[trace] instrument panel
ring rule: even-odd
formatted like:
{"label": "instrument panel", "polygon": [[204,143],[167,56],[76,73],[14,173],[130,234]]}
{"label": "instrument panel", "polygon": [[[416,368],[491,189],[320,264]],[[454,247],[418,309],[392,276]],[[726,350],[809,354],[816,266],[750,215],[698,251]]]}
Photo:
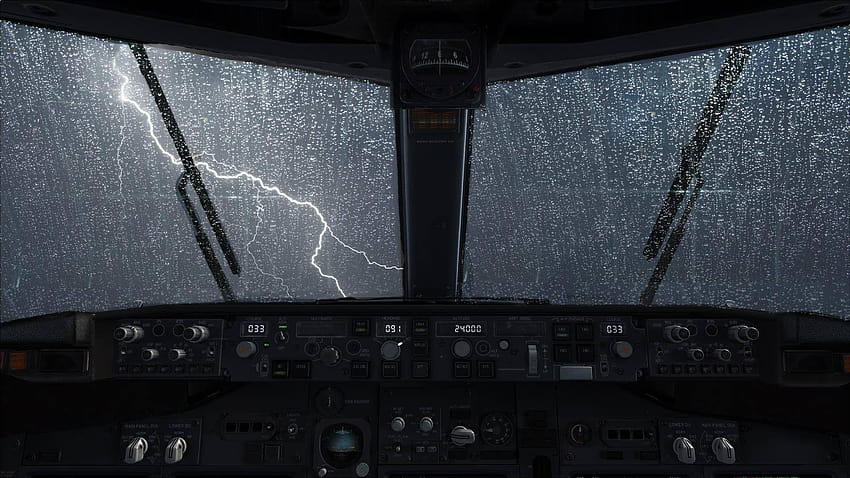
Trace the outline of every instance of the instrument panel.
{"label": "instrument panel", "polygon": [[392,316],[267,316],[188,320],[149,319],[117,321],[113,334],[114,375],[120,378],[221,377],[240,382],[274,380],[371,381],[413,380],[418,381],[535,382],[574,381],[633,382],[646,377],[654,379],[759,378],[759,326],[744,320],[654,319],[638,320],[625,316],[582,317],[578,316],[537,317],[533,316]]}

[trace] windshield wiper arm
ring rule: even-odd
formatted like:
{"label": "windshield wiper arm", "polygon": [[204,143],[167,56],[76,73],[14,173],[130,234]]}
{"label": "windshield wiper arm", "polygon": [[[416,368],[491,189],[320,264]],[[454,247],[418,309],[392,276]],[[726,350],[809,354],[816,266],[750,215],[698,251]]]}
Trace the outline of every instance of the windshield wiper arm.
{"label": "windshield wiper arm", "polygon": [[656,257],[659,252],[679,207],[690,185],[692,179],[698,172],[701,160],[716,129],[734,88],[739,80],[745,64],[750,54],[749,46],[735,46],[724,61],[710,97],[703,109],[696,130],[688,143],[682,150],[682,157],[678,171],[660,211],[646,244],[643,253],[648,260]]}
{"label": "windshield wiper arm", "polygon": [[724,61],[710,97],[703,110],[695,132],[687,146],[682,149],[682,157],[678,171],[660,211],[643,252],[648,261],[657,256],[672,224],[679,207],[690,186],[692,179],[697,179],[693,191],[675,228],[670,234],[663,252],[640,298],[640,304],[651,305],[658,289],[685,233],[687,222],[704,184],[699,168],[702,158],[715,131],[736,84],[739,80],[745,64],[750,54],[749,46],[735,46]]}
{"label": "windshield wiper arm", "polygon": [[195,231],[195,237],[210,269],[226,300],[233,300],[233,295],[226,278],[205,234],[201,228],[201,223],[185,191],[186,181],[191,182],[231,272],[237,276],[240,272],[240,267],[223,225],[202,179],[200,172],[195,163],[151,63],[143,44],[131,43],[129,45],[159,111],[166,128],[170,135],[184,169],[178,181],[177,189]]}

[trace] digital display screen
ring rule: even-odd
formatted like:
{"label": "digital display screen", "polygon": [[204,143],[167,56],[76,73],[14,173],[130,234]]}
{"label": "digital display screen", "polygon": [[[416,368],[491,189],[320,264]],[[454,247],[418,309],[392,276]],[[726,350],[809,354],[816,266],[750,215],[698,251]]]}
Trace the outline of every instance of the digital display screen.
{"label": "digital display screen", "polygon": [[520,321],[499,321],[495,323],[494,335],[498,337],[540,337],[545,335],[545,327],[542,322]]}
{"label": "digital display screen", "polygon": [[438,322],[436,325],[436,336],[441,337],[468,336],[482,336],[486,335],[486,323],[478,322]]}
{"label": "digital display screen", "polygon": [[241,323],[241,337],[265,337],[267,333],[267,328],[265,322],[261,321],[246,321]]}
{"label": "digital display screen", "polygon": [[340,321],[301,321],[296,324],[296,337],[347,337],[347,326],[346,322]]}
{"label": "digital display screen", "polygon": [[620,335],[624,335],[625,331],[624,325],[620,322],[610,322],[606,323],[602,323],[600,327],[602,334],[615,336]]}
{"label": "digital display screen", "polygon": [[376,336],[381,337],[390,337],[405,336],[408,331],[404,320],[398,319],[382,319],[377,322]]}

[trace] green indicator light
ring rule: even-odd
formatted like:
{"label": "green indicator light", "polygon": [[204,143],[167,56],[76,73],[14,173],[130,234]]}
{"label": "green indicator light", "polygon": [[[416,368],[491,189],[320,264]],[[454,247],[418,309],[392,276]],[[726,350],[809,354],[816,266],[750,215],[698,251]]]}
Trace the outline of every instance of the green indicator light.
{"label": "green indicator light", "polygon": [[267,348],[270,347],[270,343],[266,343],[262,344]]}
{"label": "green indicator light", "polygon": [[280,329],[285,329],[289,327],[286,325],[278,325],[279,330]]}

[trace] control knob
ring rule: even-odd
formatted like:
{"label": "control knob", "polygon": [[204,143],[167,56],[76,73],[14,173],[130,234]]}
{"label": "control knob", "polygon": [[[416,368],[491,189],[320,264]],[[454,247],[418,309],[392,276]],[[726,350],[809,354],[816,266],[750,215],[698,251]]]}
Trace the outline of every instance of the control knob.
{"label": "control knob", "polygon": [[676,456],[679,461],[686,464],[693,464],[696,460],[696,454],[694,446],[688,438],[684,437],[677,437],[673,443],[673,449]]}
{"label": "control knob", "polygon": [[716,437],[712,443],[712,450],[719,462],[726,464],[734,464],[736,460],[735,450],[732,444],[724,437]]}
{"label": "control knob", "polygon": [[171,349],[168,356],[169,360],[174,361],[176,361],[181,360],[185,358],[187,354],[185,350],[176,348],[175,349]]}
{"label": "control knob", "polygon": [[748,343],[759,339],[760,334],[757,328],[744,325],[731,326],[728,331],[730,339],[740,343]]}
{"label": "control knob", "polygon": [[143,361],[150,361],[156,359],[159,355],[159,351],[156,349],[148,348],[144,348],[141,352],[141,357]]}
{"label": "control knob", "polygon": [[330,367],[336,366],[340,362],[341,358],[341,354],[338,348],[332,346],[328,346],[323,349],[320,353],[320,359],[323,364]]}
{"label": "control knob", "polygon": [[168,464],[173,464],[182,461],[185,452],[187,448],[187,443],[185,439],[181,437],[173,437],[166,447],[164,461]]}
{"label": "control knob", "polygon": [[199,343],[204,341],[208,339],[210,334],[209,330],[207,327],[200,325],[195,325],[184,328],[183,337],[186,341],[193,343]]}
{"label": "control knob", "polygon": [[316,475],[320,478],[324,478],[328,473],[328,472],[327,468],[323,467],[321,467],[317,469]]}
{"label": "control knob", "polygon": [[701,361],[705,359],[705,354],[703,350],[698,348],[693,348],[695,349],[689,349],[687,353],[688,358],[693,361]]}
{"label": "control knob", "polygon": [[236,349],[236,353],[239,358],[244,359],[250,358],[252,356],[257,352],[258,348],[256,344],[252,341],[245,341],[241,341],[241,342],[237,344]]}
{"label": "control knob", "polygon": [[464,359],[469,357],[471,353],[472,349],[471,345],[469,341],[465,339],[458,339],[453,343],[452,347],[452,351],[455,356],[460,359]]}
{"label": "control knob", "polygon": [[401,353],[400,343],[392,340],[388,340],[381,345],[380,352],[382,358],[389,361],[398,359]]}
{"label": "control knob", "polygon": [[685,327],[678,325],[671,325],[663,328],[663,336],[666,341],[673,343],[679,343],[689,339],[690,337],[690,331]]}
{"label": "control knob", "polygon": [[121,326],[115,329],[113,333],[113,338],[117,341],[128,343],[136,342],[142,339],[144,335],[144,331],[141,327],[133,325],[124,325],[126,326]]}
{"label": "control knob", "polygon": [[124,462],[128,464],[134,464],[143,460],[148,448],[148,443],[146,439],[142,437],[134,437],[125,449]]}
{"label": "control knob", "polygon": [[627,341],[617,341],[612,344],[612,350],[614,354],[618,357],[623,359],[627,359],[631,357],[634,353],[634,349],[631,343]]}
{"label": "control knob", "polygon": [[730,361],[732,357],[732,354],[730,350],[723,348],[719,349],[715,349],[713,353],[716,358],[722,361]]}
{"label": "control knob", "polygon": [[476,437],[474,431],[464,426],[455,426],[450,433],[450,438],[452,443],[457,446],[463,446],[470,445],[475,443]]}
{"label": "control knob", "polygon": [[390,428],[395,432],[400,432],[404,430],[406,425],[405,420],[401,417],[397,416],[392,419],[390,423]]}
{"label": "control knob", "polygon": [[432,431],[434,427],[434,423],[432,418],[426,416],[421,419],[419,423],[419,430],[423,432],[428,433]]}

